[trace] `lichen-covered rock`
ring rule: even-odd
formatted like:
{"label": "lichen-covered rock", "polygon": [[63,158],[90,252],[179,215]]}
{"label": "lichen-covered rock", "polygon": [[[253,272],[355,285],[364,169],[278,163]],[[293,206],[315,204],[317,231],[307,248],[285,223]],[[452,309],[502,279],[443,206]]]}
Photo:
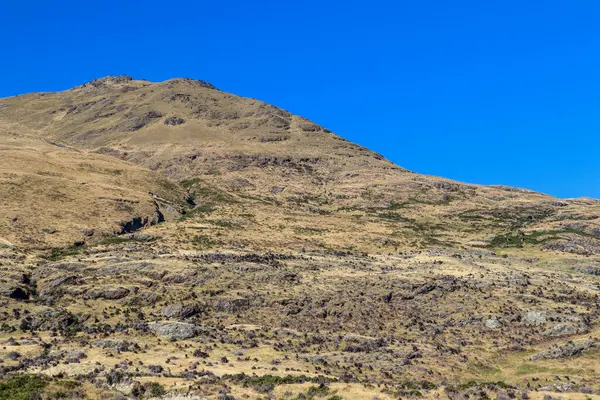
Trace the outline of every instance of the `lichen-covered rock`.
{"label": "lichen-covered rock", "polygon": [[543,333],[546,336],[550,336],[554,337],[572,335],[585,333],[589,331],[589,327],[584,323],[582,322],[578,324],[574,323],[560,323],[553,326]]}
{"label": "lichen-covered rock", "polygon": [[489,329],[498,329],[502,327],[502,323],[495,317],[494,317],[487,319],[485,322],[485,326]]}
{"label": "lichen-covered rock", "polygon": [[133,351],[139,349],[139,346],[135,343],[130,341],[118,339],[109,339],[105,340],[96,341],[95,346],[102,348],[114,349],[114,350],[122,352]]}
{"label": "lichen-covered rock", "polygon": [[546,323],[547,321],[547,313],[544,311],[528,311],[523,314],[522,320],[525,325],[536,326],[542,325]]}
{"label": "lichen-covered rock", "polygon": [[165,336],[171,339],[182,340],[191,338],[197,336],[199,333],[199,329],[194,325],[186,323],[165,321],[150,323],[148,326],[151,331],[158,335]]}

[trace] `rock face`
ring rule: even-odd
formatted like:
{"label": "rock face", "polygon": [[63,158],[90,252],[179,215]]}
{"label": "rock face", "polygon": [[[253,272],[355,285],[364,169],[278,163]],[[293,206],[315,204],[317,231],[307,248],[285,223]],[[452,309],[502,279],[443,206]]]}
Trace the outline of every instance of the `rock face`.
{"label": "rock face", "polygon": [[186,323],[176,322],[163,321],[159,322],[155,322],[148,325],[151,331],[158,335],[168,337],[169,339],[182,340],[193,338],[199,334],[199,329],[194,325]]}

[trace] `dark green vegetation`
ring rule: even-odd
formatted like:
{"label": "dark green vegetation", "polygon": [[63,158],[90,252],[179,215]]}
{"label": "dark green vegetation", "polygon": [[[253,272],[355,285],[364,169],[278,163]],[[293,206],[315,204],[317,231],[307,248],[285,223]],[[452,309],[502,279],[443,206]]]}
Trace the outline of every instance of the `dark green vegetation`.
{"label": "dark green vegetation", "polygon": [[564,229],[562,230],[536,231],[528,232],[519,231],[496,236],[490,242],[488,247],[493,248],[497,247],[504,248],[522,248],[527,245],[537,245],[560,239],[569,239],[569,235],[575,235],[600,240],[600,238],[581,230],[571,229]]}
{"label": "dark green vegetation", "polygon": [[0,400],[30,400],[39,398],[47,385],[47,382],[42,377],[33,375],[19,375],[11,378],[5,381],[0,382]]}

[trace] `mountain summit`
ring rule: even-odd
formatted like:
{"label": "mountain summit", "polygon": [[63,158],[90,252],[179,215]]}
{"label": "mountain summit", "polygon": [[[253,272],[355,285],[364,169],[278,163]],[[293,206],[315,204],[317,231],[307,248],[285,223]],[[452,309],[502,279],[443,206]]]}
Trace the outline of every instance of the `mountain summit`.
{"label": "mountain summit", "polygon": [[163,396],[165,388],[209,398],[285,398],[287,391],[308,398],[395,398],[413,396],[468,398],[479,394],[515,397],[534,390],[600,393],[594,359],[599,310],[597,277],[600,272],[600,202],[593,199],[559,199],[524,189],[466,184],[411,172],[307,119],[261,101],[228,94],[201,80],[175,79],[157,83],[119,76],[98,79],[63,92],[27,94],[0,100],[0,260],[5,276],[0,285],[3,314],[1,373],[41,373],[39,384],[47,391],[60,386],[59,376],[82,380],[81,396]]}

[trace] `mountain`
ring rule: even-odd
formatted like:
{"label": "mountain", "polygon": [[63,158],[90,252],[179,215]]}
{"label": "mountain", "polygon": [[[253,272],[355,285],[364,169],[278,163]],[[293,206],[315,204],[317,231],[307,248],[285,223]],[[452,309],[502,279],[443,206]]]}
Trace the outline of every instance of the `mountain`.
{"label": "mountain", "polygon": [[[226,93],[203,81],[176,79],[155,83],[122,76],[102,78],[59,93],[34,93],[0,100],[0,267],[5,273],[0,285],[2,361],[0,372],[8,376],[5,389],[25,383],[49,396],[60,388],[70,396],[116,398],[124,394],[143,398],[183,390],[201,398],[286,398],[286,391],[300,398],[359,398],[517,396],[556,392],[600,394],[595,347],[597,334],[600,263],[600,201],[593,199],[559,199],[532,191],[501,186],[472,185],[411,172],[313,122],[263,102]],[[61,388],[65,379],[79,379],[83,385]],[[41,378],[23,377],[22,373],[41,373]]]}

